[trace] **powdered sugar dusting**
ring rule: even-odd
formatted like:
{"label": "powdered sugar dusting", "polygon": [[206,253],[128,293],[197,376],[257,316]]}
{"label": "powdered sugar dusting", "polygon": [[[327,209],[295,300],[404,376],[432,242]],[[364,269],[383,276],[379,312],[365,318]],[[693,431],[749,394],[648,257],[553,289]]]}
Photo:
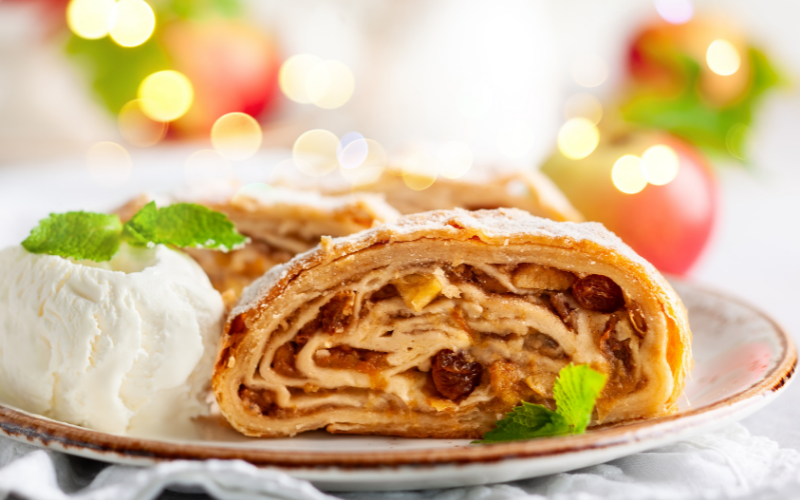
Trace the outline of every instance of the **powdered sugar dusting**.
{"label": "powdered sugar dusting", "polygon": [[284,187],[274,187],[264,184],[252,184],[244,187],[235,195],[231,201],[234,206],[248,199],[261,207],[270,207],[282,205],[317,209],[322,212],[332,212],[360,202],[365,202],[376,205],[385,204],[383,196],[372,193],[364,193],[335,196],[329,196],[323,195],[316,191],[307,191],[291,189]]}
{"label": "powdered sugar dusting", "polygon": [[463,232],[502,246],[508,239],[511,243],[533,237],[540,237],[561,240],[565,243],[585,241],[594,243],[643,267],[646,273],[658,275],[654,267],[636,253],[600,223],[590,222],[583,223],[559,222],[534,216],[525,211],[511,208],[501,208],[494,210],[469,211],[464,209],[440,210],[404,216],[395,222],[385,224],[347,236],[332,239],[325,247],[319,246],[294,257],[291,261],[273,268],[245,289],[231,317],[254,307],[282,280],[305,269],[313,267],[325,259],[353,253],[380,242],[407,241],[425,237],[433,231],[437,237],[456,237]]}

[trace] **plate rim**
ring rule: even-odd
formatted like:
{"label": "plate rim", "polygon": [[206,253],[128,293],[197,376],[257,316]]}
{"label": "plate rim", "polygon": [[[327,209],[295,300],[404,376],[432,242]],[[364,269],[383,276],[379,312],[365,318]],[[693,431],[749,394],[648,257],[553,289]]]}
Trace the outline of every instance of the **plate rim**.
{"label": "plate rim", "polygon": [[434,466],[499,462],[512,459],[534,458],[608,448],[630,442],[652,439],[698,426],[716,417],[721,409],[739,410],[758,403],[759,396],[775,395],[782,391],[795,374],[797,363],[797,352],[793,339],[781,325],[758,307],[731,295],[683,280],[673,280],[697,291],[743,306],[770,323],[779,339],[784,354],[773,368],[758,381],[749,387],[713,404],[654,419],[639,420],[598,429],[586,434],[474,446],[460,446],[438,449],[334,451],[273,450],[260,448],[247,448],[115,435],[80,427],[32,414],[0,404],[0,433],[13,439],[84,456],[88,453],[114,461],[143,461],[149,463],[176,460],[239,459],[260,467],[279,467],[285,469],[332,467],[339,469],[375,469],[391,466]]}

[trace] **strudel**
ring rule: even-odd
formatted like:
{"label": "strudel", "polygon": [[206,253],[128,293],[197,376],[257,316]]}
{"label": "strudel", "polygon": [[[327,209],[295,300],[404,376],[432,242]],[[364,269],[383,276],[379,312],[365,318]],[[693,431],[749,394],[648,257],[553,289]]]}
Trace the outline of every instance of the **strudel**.
{"label": "strudel", "polygon": [[553,222],[516,209],[459,210],[418,213],[344,238],[323,238],[321,246],[273,269],[248,287],[228,319],[215,364],[212,386],[222,413],[237,430],[249,436],[290,436],[317,428],[332,432],[444,438],[480,438],[507,412],[524,400],[554,408],[553,385],[558,372],[569,363],[584,364],[607,375],[607,383],[597,402],[591,425],[662,416],[674,412],[692,363],[688,319],[682,303],[665,279],[649,264],[598,223]]}

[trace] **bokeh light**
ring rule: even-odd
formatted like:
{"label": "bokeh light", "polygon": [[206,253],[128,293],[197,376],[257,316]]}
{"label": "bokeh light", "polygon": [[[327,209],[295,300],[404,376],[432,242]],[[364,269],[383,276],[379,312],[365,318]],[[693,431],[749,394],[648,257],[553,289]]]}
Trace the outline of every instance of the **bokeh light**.
{"label": "bokeh light", "polygon": [[728,131],[726,135],[726,147],[729,153],[736,158],[742,160],[747,160],[747,155],[745,149],[745,145],[748,129],[744,124],[734,124]]}
{"label": "bokeh light", "polygon": [[461,141],[451,141],[443,144],[438,150],[436,160],[437,158],[439,173],[444,177],[454,179],[461,177],[469,171],[473,162],[473,155],[469,145]]}
{"label": "bokeh light", "polygon": [[89,149],[86,159],[87,168],[92,179],[102,186],[108,188],[112,188],[117,187],[125,183],[130,177],[132,170],[132,160],[127,150],[122,146],[113,142],[101,142],[94,145]]}
{"label": "bokeh light", "polygon": [[109,32],[109,23],[112,13],[115,8],[115,0],[71,0],[67,6],[66,15],[67,25],[74,34],[82,38],[89,39],[97,39],[105,37]]}
{"label": "bokeh light", "polygon": [[188,78],[181,73],[173,70],[166,70],[154,73],[145,78],[140,85],[138,91],[138,98],[142,100],[142,109],[147,116],[154,120],[165,122],[176,120],[185,114],[191,106],[194,98],[194,93],[192,85]]}
{"label": "bokeh light", "polygon": [[667,22],[673,24],[683,24],[689,21],[692,17],[694,13],[694,7],[691,0],[654,0],[655,7],[659,15]]}
{"label": "bokeh light", "polygon": [[706,57],[709,68],[715,73],[722,76],[726,76],[734,74],[739,68],[741,63],[740,56],[736,48],[729,41],[722,39],[717,39],[710,44],[707,51]]}
{"label": "bokeh light", "polygon": [[345,104],[353,96],[355,81],[352,71],[344,63],[334,60],[323,60],[316,56],[308,54],[299,54],[288,59],[282,64],[279,74],[279,85],[283,93],[291,100],[303,104],[312,103],[324,109],[335,109]]}
{"label": "bokeh light", "polygon": [[193,153],[187,160],[184,167],[185,180],[190,187],[199,192],[207,190],[212,192],[217,191],[222,187],[234,184],[234,179],[232,167],[228,160],[215,150],[205,149]]}
{"label": "bokeh light", "polygon": [[468,85],[464,85],[455,92],[455,102],[456,108],[460,114],[466,118],[475,119],[482,117],[491,109],[493,100],[491,88],[487,85],[483,83],[476,83]]}
{"label": "bokeh light", "polygon": [[287,59],[282,65],[279,74],[279,84],[282,91],[290,100],[303,104],[307,104],[312,102],[312,98],[308,95],[306,83],[309,74],[314,67],[322,62],[322,59],[316,56],[308,54],[300,54]]}
{"label": "bokeh light", "polygon": [[376,141],[366,138],[367,156],[356,168],[340,168],[341,175],[355,187],[360,187],[370,185],[379,180],[385,169],[387,162],[387,156],[385,150],[381,144]]}
{"label": "bokeh light", "polygon": [[568,98],[565,104],[564,111],[565,117],[568,121],[573,118],[584,118],[596,125],[602,119],[603,113],[603,108],[599,99],[592,95],[587,93],[578,93]]}
{"label": "bokeh light", "polygon": [[308,74],[306,85],[308,95],[313,103],[319,107],[326,109],[334,109],[342,106],[352,97],[355,85],[355,79],[350,69],[342,61],[328,60],[315,65]]}
{"label": "bokeh light", "polygon": [[647,182],[654,185],[665,185],[675,179],[678,173],[680,164],[679,157],[672,148],[666,145],[657,145],[651,147],[644,152],[641,159],[641,170]]}
{"label": "bokeh light", "polygon": [[410,188],[417,191],[425,190],[432,185],[436,181],[438,174],[436,162],[432,156],[420,148],[412,148],[401,154],[398,160],[398,164],[401,168],[402,177],[405,184]]}
{"label": "bokeh light", "polygon": [[584,87],[590,88],[598,86],[605,82],[608,77],[609,71],[605,61],[597,55],[588,54],[579,58],[572,64],[571,73],[573,78],[576,83]]}
{"label": "bokeh light", "polygon": [[253,156],[260,148],[263,138],[262,130],[258,122],[251,116],[245,113],[233,112],[224,115],[217,119],[211,130],[211,141],[214,149],[227,159],[233,161],[245,160]]}
{"label": "bokeh light", "polygon": [[111,16],[109,35],[116,43],[124,47],[135,47],[147,41],[154,32],[156,20],[154,12],[148,3],[143,0],[119,0],[112,11]]}
{"label": "bokeh light", "polygon": [[304,133],[294,143],[292,154],[294,165],[305,174],[314,177],[318,177],[330,173],[338,167],[337,149],[340,143],[338,137],[330,131],[319,129],[315,129]]}
{"label": "bokeh light", "polygon": [[560,152],[569,159],[581,159],[590,155],[596,148],[599,142],[599,131],[593,122],[586,118],[573,118],[565,122],[559,130],[557,141]]}
{"label": "bokeh light", "polygon": [[365,138],[357,132],[349,132],[342,137],[337,147],[337,158],[342,168],[347,169],[355,169],[365,161],[369,152],[368,144]]}
{"label": "bokeh light", "polygon": [[[167,128],[167,124],[163,122],[154,120],[149,117],[144,113],[142,105],[144,101],[136,99],[125,104],[121,110],[118,117],[118,124],[120,132],[127,142],[138,147],[148,147],[156,144],[164,138]],[[148,106],[155,107],[159,105],[154,102],[150,102]]]}
{"label": "bokeh light", "polygon": [[620,191],[627,194],[634,194],[643,190],[647,186],[647,181],[643,175],[641,167],[641,159],[633,155],[626,155],[617,160],[613,167],[611,175],[614,186]]}
{"label": "bokeh light", "polygon": [[535,131],[527,124],[521,121],[513,121],[500,126],[497,133],[496,144],[499,151],[508,158],[520,158],[529,152],[533,147],[535,140]]}

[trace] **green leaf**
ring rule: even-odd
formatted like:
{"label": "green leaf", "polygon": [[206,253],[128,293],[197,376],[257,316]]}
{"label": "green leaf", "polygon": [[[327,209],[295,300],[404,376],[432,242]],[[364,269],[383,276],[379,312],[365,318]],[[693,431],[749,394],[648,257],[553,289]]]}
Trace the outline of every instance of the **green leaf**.
{"label": "green leaf", "polygon": [[155,35],[141,45],[134,47],[121,47],[108,37],[96,40],[87,40],[72,34],[66,45],[66,53],[81,66],[87,74],[93,88],[102,102],[111,113],[117,114],[127,102],[137,98],[138,87],[146,77],[155,72],[172,68],[166,51]]}
{"label": "green leaf", "polygon": [[56,255],[67,258],[73,258],[81,260],[106,261],[111,259],[119,247],[122,225],[117,215],[84,212],[80,211],[60,214],[52,214],[47,218],[40,221],[37,227],[32,230],[28,238],[22,242],[22,246],[31,253]]}
{"label": "green leaf", "polygon": [[[713,156],[726,158],[730,160],[740,160],[744,144],[733,143],[731,134],[750,124],[756,108],[766,92],[781,82],[780,76],[765,54],[751,47],[747,54],[751,68],[749,85],[742,96],[725,107],[719,108],[706,101],[700,93],[701,64],[685,54],[676,54],[669,59],[685,80],[683,93],[677,96],[665,95],[646,89],[641,89],[633,94],[621,107],[622,116],[629,122],[646,127],[668,131],[686,140]],[[745,138],[740,133],[739,143]]]}
{"label": "green leaf", "polygon": [[157,223],[158,213],[155,202],[150,202],[140,209],[123,227],[123,238],[129,243],[136,246],[146,246],[156,240],[155,228]]}
{"label": "green leaf", "polygon": [[523,401],[521,406],[516,407],[496,424],[496,428],[485,434],[481,440],[472,442],[476,444],[487,444],[499,442],[565,435],[570,434],[572,429],[564,418],[559,414],[548,409],[544,406]]}
{"label": "green leaf", "polygon": [[597,397],[603,389],[607,379],[606,375],[593,370],[587,365],[574,365],[570,364],[561,370],[554,386],[553,392],[557,407],[556,412],[564,418],[575,434],[584,433],[590,421]]}
{"label": "green leaf", "polygon": [[180,247],[200,247],[227,251],[238,247],[246,243],[247,239],[237,231],[226,215],[197,204],[179,203],[156,209],[155,204],[151,202],[138,212],[125,226],[125,238],[134,245],[144,245],[162,244]]}
{"label": "green leaf", "polygon": [[606,375],[593,370],[587,365],[574,365],[570,364],[561,370],[555,383],[553,392],[557,408],[555,412],[543,406],[523,401],[521,406],[516,407],[496,423],[496,428],[485,434],[481,440],[472,442],[476,444],[486,444],[499,442],[584,433],[590,421],[597,398],[604,388],[607,379]]}

